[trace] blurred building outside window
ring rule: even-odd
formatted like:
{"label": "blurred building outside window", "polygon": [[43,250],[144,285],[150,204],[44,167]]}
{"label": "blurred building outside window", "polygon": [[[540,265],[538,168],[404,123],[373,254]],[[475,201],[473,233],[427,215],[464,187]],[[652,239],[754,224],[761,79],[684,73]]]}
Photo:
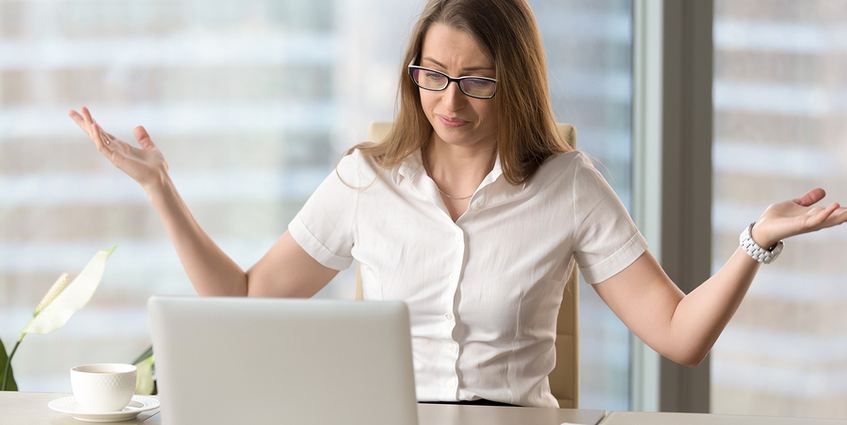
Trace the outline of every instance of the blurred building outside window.
{"label": "blurred building outside window", "polygon": [[[715,50],[714,101],[713,272],[718,269],[738,245],[738,233],[772,202],[796,198],[812,187],[824,187],[830,192],[823,204],[847,200],[847,120],[847,2],[824,0],[715,0],[714,41]],[[847,347],[845,269],[843,247],[847,241],[845,230],[840,228],[790,239],[778,261],[762,267],[740,308],[711,353],[711,404],[713,412],[786,416],[847,417]]]}

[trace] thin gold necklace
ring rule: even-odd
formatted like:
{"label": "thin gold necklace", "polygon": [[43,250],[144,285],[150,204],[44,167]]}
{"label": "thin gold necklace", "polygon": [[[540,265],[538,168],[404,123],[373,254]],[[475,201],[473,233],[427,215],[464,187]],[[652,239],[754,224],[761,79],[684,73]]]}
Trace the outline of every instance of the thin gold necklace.
{"label": "thin gold necklace", "polygon": [[473,195],[473,193],[470,195],[462,197],[457,197],[444,192],[438,185],[433,178],[433,182],[435,185],[437,190],[443,195],[448,198],[452,200],[465,200],[471,198]]}
{"label": "thin gold necklace", "polygon": [[[467,196],[459,197],[449,194],[442,190],[434,178],[430,177],[434,184],[438,192],[449,199],[454,200],[465,200],[471,198],[473,195],[473,193]],[[422,152],[422,161],[425,169],[429,174],[429,166],[428,161],[424,152]]]}

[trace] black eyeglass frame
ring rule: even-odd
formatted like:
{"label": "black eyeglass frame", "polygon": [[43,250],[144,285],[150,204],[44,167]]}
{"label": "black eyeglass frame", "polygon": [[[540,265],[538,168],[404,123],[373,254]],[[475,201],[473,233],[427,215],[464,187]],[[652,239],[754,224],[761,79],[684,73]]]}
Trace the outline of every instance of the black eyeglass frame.
{"label": "black eyeglass frame", "polygon": [[[472,98],[485,100],[493,98],[496,94],[497,84],[496,86],[497,80],[493,78],[477,76],[473,76],[453,77],[443,72],[433,69],[416,65],[414,65],[414,61],[408,65],[407,72],[413,83],[419,88],[430,91],[443,91],[448,87],[451,82],[455,82],[463,94]],[[447,78],[447,82],[441,89],[435,89],[422,86],[416,80],[413,74],[414,70],[421,70],[429,72],[433,72],[442,75]],[[479,96],[470,94],[466,92],[461,83],[466,80],[482,80],[495,83],[494,88],[494,93],[490,96]]]}

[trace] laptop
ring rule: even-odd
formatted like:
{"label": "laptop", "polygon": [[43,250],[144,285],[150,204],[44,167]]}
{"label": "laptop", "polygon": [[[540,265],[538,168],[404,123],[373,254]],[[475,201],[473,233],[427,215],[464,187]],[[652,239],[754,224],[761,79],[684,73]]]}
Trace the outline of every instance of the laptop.
{"label": "laptop", "polygon": [[392,424],[417,425],[417,413],[408,309],[402,302],[285,299],[169,297],[153,296],[148,301],[163,425],[271,424],[354,425]]}

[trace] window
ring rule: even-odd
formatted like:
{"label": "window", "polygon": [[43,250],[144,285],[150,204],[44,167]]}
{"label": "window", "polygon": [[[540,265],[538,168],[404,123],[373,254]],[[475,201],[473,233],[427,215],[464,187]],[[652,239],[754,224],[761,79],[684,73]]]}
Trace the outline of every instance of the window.
{"label": "window", "polygon": [[[814,186],[828,188],[827,202],[847,200],[847,145],[844,141],[845,75],[844,24],[847,12],[843,2],[811,1],[716,0],[715,4],[714,163],[713,242],[714,272],[737,246],[738,233],[770,203],[795,197]],[[844,307],[847,297],[844,287],[844,257],[840,248],[847,242],[847,235],[840,229],[792,238],[778,261],[762,267],[746,298],[712,351],[711,395],[713,412],[799,416],[847,417],[845,375],[847,371],[847,352]]]}
{"label": "window", "polygon": [[[627,207],[631,207],[632,82],[632,6],[630,1],[560,0],[530,1],[537,17],[547,55],[551,95],[557,120],[574,124],[577,130],[577,148],[588,153]],[[582,281],[580,289],[580,407],[627,410],[630,403],[630,383],[629,332],[591,288]]]}
{"label": "window", "polygon": [[[422,5],[420,1],[373,0],[121,1],[100,0],[53,2],[45,0],[0,1],[0,251],[0,336],[9,345],[45,291],[63,271],[77,274],[95,251],[117,244],[100,288],[88,306],[76,314],[66,327],[49,335],[30,335],[15,357],[15,371],[22,391],[69,391],[67,371],[72,365],[98,361],[130,361],[150,343],[145,301],[152,293],[188,294],[194,293],[159,221],[141,189],[101,157],[66,115],[67,109],[89,104],[101,125],[127,141],[134,125],[144,124],[169,161],[174,181],[202,227],[245,269],[264,254],[310,194],[337,163],[346,148],[365,139],[369,122],[392,120],[401,52]],[[533,0],[547,52],[551,92],[558,119],[577,126],[579,147],[591,154],[627,206],[630,200],[631,94],[631,4],[623,0]],[[629,333],[586,285],[581,286],[582,405],[621,410],[629,405]],[[342,273],[320,296],[352,298],[352,273]]]}

